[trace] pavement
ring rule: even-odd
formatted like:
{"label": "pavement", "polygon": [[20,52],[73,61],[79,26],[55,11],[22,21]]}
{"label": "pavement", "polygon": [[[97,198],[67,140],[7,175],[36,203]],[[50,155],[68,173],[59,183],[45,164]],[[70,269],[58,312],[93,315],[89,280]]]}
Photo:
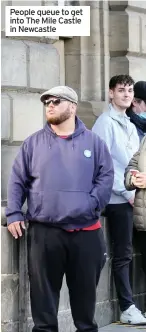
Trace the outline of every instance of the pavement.
{"label": "pavement", "polygon": [[103,327],[99,329],[99,332],[146,332],[146,325],[136,326],[129,325],[125,324],[124,325],[119,323],[114,323]]}

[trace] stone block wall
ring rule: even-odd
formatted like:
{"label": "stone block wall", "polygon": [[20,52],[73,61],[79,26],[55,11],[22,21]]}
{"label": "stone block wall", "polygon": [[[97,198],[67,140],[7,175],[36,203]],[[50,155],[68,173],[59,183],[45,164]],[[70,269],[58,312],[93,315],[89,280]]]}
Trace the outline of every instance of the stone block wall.
{"label": "stone block wall", "polygon": [[[1,271],[2,275],[1,280],[2,296],[1,294],[2,308],[1,314],[2,320],[2,332],[19,331],[20,308],[19,307],[20,303],[19,298],[21,291],[19,286],[21,285],[19,277],[19,243],[12,238],[8,232],[6,227],[4,226],[6,222],[4,214],[4,210],[6,205],[8,176],[9,177],[12,164],[21,144],[25,138],[41,128],[45,124],[45,119],[43,106],[39,99],[41,93],[45,90],[50,88],[55,85],[65,84],[64,63],[64,43],[61,39],[58,44],[58,37],[54,38],[44,38],[30,38],[26,39],[12,38],[6,38],[4,32],[4,7],[7,5],[40,5],[44,2],[36,2],[32,1],[32,3],[24,1],[24,3],[16,1],[2,1],[2,74],[1,78],[2,90],[1,108],[2,116],[2,130],[1,134],[2,142],[2,209],[2,224],[1,228],[2,240],[1,246],[2,254],[2,267]],[[27,312],[30,317],[29,296],[27,295],[28,308]]]}
{"label": "stone block wall", "polygon": [[8,233],[6,227],[1,226],[1,235],[2,233],[1,240],[2,246],[1,275],[1,301],[2,305],[1,307],[2,327],[2,331],[4,332],[8,331],[12,331],[12,327],[14,332],[19,330],[15,327],[18,327],[18,289],[19,285],[18,264],[18,243],[15,241],[13,239]]}
{"label": "stone block wall", "polygon": [[[88,1],[80,2],[80,5],[91,5],[91,37],[53,38],[6,38],[4,31],[4,7],[8,4],[18,5],[19,1],[2,1],[2,123],[2,224],[1,228],[2,238],[1,248],[2,252],[2,332],[19,332],[20,308],[21,281],[19,277],[20,271],[19,253],[20,249],[18,242],[12,239],[5,226],[6,222],[4,215],[7,197],[7,184],[12,164],[22,142],[25,138],[41,128],[45,122],[45,116],[43,107],[39,100],[40,94],[45,90],[57,85],[68,85],[75,89],[79,96],[78,114],[88,127],[91,128],[96,118],[106,107],[108,99],[108,81],[113,74],[129,73],[137,80],[146,78],[146,23],[146,7],[144,1]],[[119,312],[116,294],[111,271],[111,250],[106,219],[102,217],[103,229],[107,244],[108,256],[107,262],[102,272],[97,292],[96,318],[100,326],[106,325],[119,318]],[[133,263],[131,267],[131,280],[134,296],[140,308],[144,310],[144,294],[146,290],[144,276],[141,267],[140,256],[135,248]],[[61,295],[59,310],[59,324],[61,332],[71,332],[75,331],[71,317],[68,292],[64,279]],[[57,1],[39,1],[25,2],[20,1],[20,5],[57,5]],[[27,314],[28,320],[27,332],[31,331],[32,324],[28,293],[27,296]]]}
{"label": "stone block wall", "polygon": [[141,80],[145,80],[146,74],[146,1],[130,1],[109,1],[109,17],[110,15],[109,23],[109,35],[110,61],[110,70],[111,76],[116,75],[119,71],[119,73],[126,72],[130,74],[136,81]]}

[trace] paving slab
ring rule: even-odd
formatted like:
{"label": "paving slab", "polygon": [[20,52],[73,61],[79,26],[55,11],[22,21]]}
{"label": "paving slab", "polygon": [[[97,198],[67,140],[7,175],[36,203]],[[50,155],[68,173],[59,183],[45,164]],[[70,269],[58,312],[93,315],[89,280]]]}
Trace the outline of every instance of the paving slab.
{"label": "paving slab", "polygon": [[99,329],[99,332],[146,332],[146,325],[136,326],[129,325],[125,324],[125,325],[118,323],[113,323],[115,324],[111,324],[106,326]]}

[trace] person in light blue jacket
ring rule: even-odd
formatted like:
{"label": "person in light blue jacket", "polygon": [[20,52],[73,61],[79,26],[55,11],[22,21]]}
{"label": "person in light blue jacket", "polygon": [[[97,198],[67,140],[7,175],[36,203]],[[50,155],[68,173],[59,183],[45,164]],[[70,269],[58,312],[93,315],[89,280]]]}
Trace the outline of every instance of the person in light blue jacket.
{"label": "person in light blue jacket", "polygon": [[120,320],[122,323],[139,324],[146,324],[146,320],[140,311],[136,308],[132,298],[132,292],[129,280],[129,267],[132,257],[132,243],[133,221],[133,207],[135,191],[131,192],[127,191],[124,185],[124,175],[125,169],[133,155],[139,149],[139,139],[135,125],[131,123],[126,114],[126,109],[130,106],[134,96],[134,80],[128,75],[121,75],[112,77],[109,83],[109,95],[111,102],[108,107],[107,111],[100,115],[93,126],[92,131],[105,141],[111,154],[114,166],[114,182],[110,201],[106,209],[106,214],[108,218],[111,238],[113,245],[113,269],[117,294],[121,311]]}

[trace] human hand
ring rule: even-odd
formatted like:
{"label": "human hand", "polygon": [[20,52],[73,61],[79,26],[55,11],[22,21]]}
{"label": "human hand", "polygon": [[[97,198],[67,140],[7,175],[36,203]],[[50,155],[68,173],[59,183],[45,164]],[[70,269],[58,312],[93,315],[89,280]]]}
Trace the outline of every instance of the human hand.
{"label": "human hand", "polygon": [[137,172],[138,174],[139,172],[139,171],[134,169],[130,169],[131,177],[131,184],[134,185]]}
{"label": "human hand", "polygon": [[128,199],[130,200],[128,201],[131,206],[133,207],[134,205],[134,197],[130,198],[132,199]]}
{"label": "human hand", "polygon": [[135,187],[136,186],[138,188],[144,189],[145,187],[146,189],[146,173],[138,172],[140,173],[137,173],[135,177],[134,176],[134,180],[133,178],[132,181]]}
{"label": "human hand", "polygon": [[14,222],[9,225],[7,226],[9,227],[7,227],[9,231],[15,239],[19,239],[17,238],[22,236],[22,232],[21,227],[25,230],[26,228],[24,222],[25,221],[18,221]]}

